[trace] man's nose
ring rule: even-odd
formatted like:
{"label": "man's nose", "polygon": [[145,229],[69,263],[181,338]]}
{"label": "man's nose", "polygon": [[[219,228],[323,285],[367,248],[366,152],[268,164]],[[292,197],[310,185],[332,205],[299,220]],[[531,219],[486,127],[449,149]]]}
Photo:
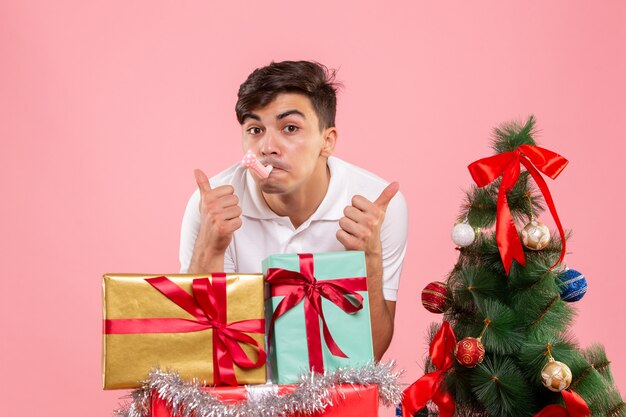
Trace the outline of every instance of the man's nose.
{"label": "man's nose", "polygon": [[277,139],[274,132],[268,129],[265,133],[262,142],[260,150],[261,154],[264,155],[278,154],[278,146]]}

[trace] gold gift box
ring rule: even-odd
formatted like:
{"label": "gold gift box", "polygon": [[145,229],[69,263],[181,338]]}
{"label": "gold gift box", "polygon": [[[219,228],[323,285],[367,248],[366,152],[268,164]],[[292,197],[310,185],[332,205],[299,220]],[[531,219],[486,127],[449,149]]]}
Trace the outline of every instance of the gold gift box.
{"label": "gold gift box", "polygon": [[[141,381],[146,379],[149,371],[156,366],[178,371],[183,379],[196,378],[209,384],[213,384],[213,329],[181,333],[103,334],[103,388],[110,389],[135,388],[141,386]],[[148,283],[145,279],[165,276],[191,295],[193,279],[210,277],[210,275],[175,274],[171,275],[106,274],[103,278],[103,320],[112,319],[179,318],[194,320],[192,316]],[[264,311],[263,274],[226,274],[227,323],[250,319],[264,319]],[[252,369],[243,369],[234,364],[234,369],[238,384],[262,384],[266,382],[266,374],[265,365]],[[256,360],[258,354],[249,344],[239,344],[250,359]],[[264,334],[245,333],[255,339],[264,349]]]}

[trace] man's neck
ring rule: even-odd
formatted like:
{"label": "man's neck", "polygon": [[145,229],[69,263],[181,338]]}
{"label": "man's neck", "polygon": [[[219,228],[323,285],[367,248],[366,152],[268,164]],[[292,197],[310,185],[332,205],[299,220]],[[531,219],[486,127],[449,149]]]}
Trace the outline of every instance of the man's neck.
{"label": "man's neck", "polygon": [[330,179],[330,171],[326,163],[325,169],[321,169],[315,178],[311,178],[309,184],[314,184],[317,186],[303,187],[296,192],[289,194],[262,194],[268,206],[272,211],[280,216],[288,217],[295,229],[304,223],[307,219],[313,215],[322,202],[328,190]]}

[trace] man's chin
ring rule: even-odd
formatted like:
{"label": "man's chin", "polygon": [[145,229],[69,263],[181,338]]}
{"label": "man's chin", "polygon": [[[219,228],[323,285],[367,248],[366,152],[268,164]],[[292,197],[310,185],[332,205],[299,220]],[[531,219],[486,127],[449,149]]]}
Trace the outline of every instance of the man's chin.
{"label": "man's chin", "polygon": [[280,194],[285,192],[285,187],[281,184],[271,181],[261,181],[258,185],[263,193],[268,194]]}

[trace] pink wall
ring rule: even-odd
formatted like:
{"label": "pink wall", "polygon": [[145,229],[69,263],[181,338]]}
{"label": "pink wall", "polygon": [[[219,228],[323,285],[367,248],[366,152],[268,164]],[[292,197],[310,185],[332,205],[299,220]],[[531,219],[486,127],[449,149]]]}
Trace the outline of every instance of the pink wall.
{"label": "pink wall", "polygon": [[183,207],[194,188],[193,167],[216,173],[240,158],[239,128],[233,113],[237,87],[251,70],[272,60],[313,59],[337,68],[346,88],[340,93],[338,123],[341,135],[336,154],[400,183],[410,205],[410,241],[398,308],[396,337],[388,354],[407,370],[407,382],[421,375],[419,365],[427,351],[423,338],[429,321],[441,319],[426,312],[419,303],[419,292],[426,283],[443,278],[457,257],[448,235],[466,187],[470,186],[467,163],[490,154],[488,143],[491,128],[502,121],[536,114],[541,130],[541,144],[571,159],[571,165],[551,187],[564,225],[574,230],[568,264],[586,273],[592,290],[578,305],[579,316],[572,330],[584,346],[598,340],[606,346],[619,388],[626,395],[626,361],[622,355],[625,283],[622,272],[624,227],[624,113],[626,109],[626,4],[620,1],[484,2],[404,2],[396,7],[371,1],[353,2],[351,7],[328,1],[301,3],[292,1],[233,2],[75,1],[38,2],[1,0],[0,5],[0,177],[3,198],[0,207],[0,271],[4,284],[0,293],[0,396],[4,415],[109,416],[121,393],[100,390],[100,275],[107,271],[176,272],[178,236]]}

